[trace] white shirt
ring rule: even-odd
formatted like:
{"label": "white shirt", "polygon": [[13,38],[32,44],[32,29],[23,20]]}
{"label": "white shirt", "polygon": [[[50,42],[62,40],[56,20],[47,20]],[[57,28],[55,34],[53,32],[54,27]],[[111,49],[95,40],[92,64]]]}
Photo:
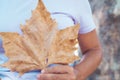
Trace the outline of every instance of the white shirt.
{"label": "white shirt", "polygon": [[[44,3],[47,8],[47,9],[51,14],[52,18],[56,20],[57,23],[58,21],[58,27],[59,29],[63,29],[67,27],[67,26],[71,26],[74,25],[74,21],[78,23],[80,23],[80,28],[79,33],[82,34],[87,33],[95,29],[95,25],[92,18],[92,15],[90,7],[88,0],[43,0]],[[31,11],[35,9],[37,5],[38,1],[39,0],[0,0],[0,32],[16,32],[21,33],[20,26],[20,24],[22,24],[24,25],[26,20],[30,19],[31,15]],[[27,73],[21,77],[18,77],[18,73],[14,72],[9,72],[9,70],[5,68],[0,67],[0,78],[2,78],[2,80],[31,80],[36,80],[36,75],[40,73],[38,72],[33,72]],[[7,59],[4,55],[0,53],[0,64],[4,63]],[[1,40],[0,42],[0,48],[1,46]],[[52,14],[55,13],[57,14]]]}
{"label": "white shirt", "polygon": [[[31,11],[35,9],[37,5],[38,1],[39,0],[0,0],[0,32],[19,32],[19,33],[21,32],[20,28],[20,24],[25,24],[25,21],[29,19],[31,16]],[[75,18],[80,24],[80,29],[79,33],[86,33],[92,31],[95,27],[95,25],[92,18],[92,15],[89,3],[88,4],[88,0],[75,0],[77,1],[73,0],[43,0],[44,3],[50,13],[57,12],[67,13],[68,14]],[[66,15],[60,14],[56,14],[58,15],[52,15],[52,18],[56,20],[58,23],[59,30],[60,29],[62,29],[68,26],[69,26],[73,25],[73,21],[68,17]]]}

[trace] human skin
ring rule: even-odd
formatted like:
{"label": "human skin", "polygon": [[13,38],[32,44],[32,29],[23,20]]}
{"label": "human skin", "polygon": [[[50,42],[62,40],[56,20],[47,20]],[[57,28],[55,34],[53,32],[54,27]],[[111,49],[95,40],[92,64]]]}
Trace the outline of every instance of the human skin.
{"label": "human skin", "polygon": [[96,30],[94,30],[90,32],[85,34],[78,34],[78,39],[81,50],[83,55],[79,64],[78,64],[73,67],[71,67],[67,65],[60,65],[44,69],[45,70],[42,70],[41,74],[39,74],[37,78],[39,78],[36,80],[85,80],[90,74],[94,72],[100,63],[102,59],[102,52],[99,40],[97,35]]}

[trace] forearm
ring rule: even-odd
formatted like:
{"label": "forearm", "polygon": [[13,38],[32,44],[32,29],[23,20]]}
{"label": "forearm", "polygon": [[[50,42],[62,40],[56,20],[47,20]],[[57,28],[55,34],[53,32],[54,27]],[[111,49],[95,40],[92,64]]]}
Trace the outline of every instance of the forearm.
{"label": "forearm", "polygon": [[87,51],[83,56],[79,64],[78,64],[74,67],[76,71],[77,75],[77,80],[84,80],[93,72],[94,72],[100,63],[102,59],[102,53],[100,49],[94,49]]}

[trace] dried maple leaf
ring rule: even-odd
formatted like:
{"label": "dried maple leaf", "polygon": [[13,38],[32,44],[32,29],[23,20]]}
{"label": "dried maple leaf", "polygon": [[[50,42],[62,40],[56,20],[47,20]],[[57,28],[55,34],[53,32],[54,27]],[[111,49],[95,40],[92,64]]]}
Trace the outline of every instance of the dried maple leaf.
{"label": "dried maple leaf", "polygon": [[38,6],[37,7],[32,13],[32,17],[27,21],[25,25],[21,25],[21,29],[23,33],[22,35],[17,34],[19,33],[4,32],[0,32],[0,36],[2,37],[3,41],[3,48],[4,46],[6,56],[9,58],[9,61],[2,65],[3,66],[4,66],[11,69],[12,71],[16,71],[22,74],[29,71],[33,70],[37,70],[42,69],[46,67],[50,64],[60,63],[67,64],[79,59],[79,57],[75,56],[73,52],[76,50],[75,46],[77,42],[78,31],[79,29],[79,25],[72,26],[62,30],[59,30],[57,27],[57,23],[50,17],[50,13],[48,12],[47,11],[44,5],[41,0],[39,0]]}

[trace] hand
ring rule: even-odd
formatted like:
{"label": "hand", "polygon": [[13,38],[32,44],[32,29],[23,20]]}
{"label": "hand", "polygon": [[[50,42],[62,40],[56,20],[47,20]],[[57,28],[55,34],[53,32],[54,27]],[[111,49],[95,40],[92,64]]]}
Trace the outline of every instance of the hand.
{"label": "hand", "polygon": [[42,73],[38,75],[38,80],[76,80],[76,76],[74,68],[71,67],[67,65],[57,65],[57,66],[46,68],[40,72]]}

